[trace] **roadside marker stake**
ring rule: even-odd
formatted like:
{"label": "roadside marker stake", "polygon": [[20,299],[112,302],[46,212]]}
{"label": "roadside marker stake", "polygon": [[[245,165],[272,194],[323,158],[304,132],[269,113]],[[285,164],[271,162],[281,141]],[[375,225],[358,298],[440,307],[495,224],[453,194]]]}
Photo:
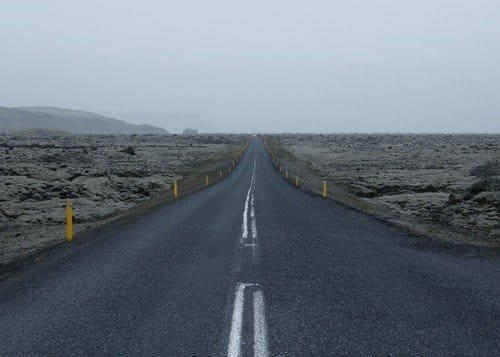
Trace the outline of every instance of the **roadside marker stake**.
{"label": "roadside marker stake", "polygon": [[323,181],[322,192],[322,196],[323,198],[327,198],[327,184],[326,180]]}
{"label": "roadside marker stake", "polygon": [[296,175],[295,182],[295,186],[298,187],[299,185],[299,179],[298,175]]}
{"label": "roadside marker stake", "polygon": [[207,188],[209,185],[209,179],[207,174],[205,177],[205,182]]}
{"label": "roadside marker stake", "polygon": [[174,198],[177,199],[178,197],[178,185],[177,180],[175,180],[173,186],[173,190]]}
{"label": "roadside marker stake", "polygon": [[66,203],[66,238],[67,242],[72,242],[73,240],[73,204],[71,200],[67,200]]}
{"label": "roadside marker stake", "polygon": [[288,180],[288,172],[286,169],[285,174],[285,179]]}

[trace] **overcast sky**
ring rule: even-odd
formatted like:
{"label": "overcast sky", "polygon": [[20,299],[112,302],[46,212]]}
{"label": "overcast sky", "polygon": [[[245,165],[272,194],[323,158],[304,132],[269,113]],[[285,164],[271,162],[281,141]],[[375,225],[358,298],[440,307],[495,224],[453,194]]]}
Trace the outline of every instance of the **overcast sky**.
{"label": "overcast sky", "polygon": [[195,125],[204,130],[226,131],[351,132],[500,132],[500,0],[435,0],[255,1],[215,1],[142,1],[0,0],[0,106],[43,105],[89,110],[138,123],[152,123],[173,130]]}

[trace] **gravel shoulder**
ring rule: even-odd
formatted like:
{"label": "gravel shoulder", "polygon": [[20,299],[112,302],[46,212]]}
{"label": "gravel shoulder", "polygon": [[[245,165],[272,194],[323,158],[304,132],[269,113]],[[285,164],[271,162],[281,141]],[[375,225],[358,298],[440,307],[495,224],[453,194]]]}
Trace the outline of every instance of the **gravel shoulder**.
{"label": "gravel shoulder", "polygon": [[282,134],[265,136],[265,139],[284,171],[288,169],[290,182],[299,176],[301,189],[316,194],[320,194],[323,180],[327,180],[329,197],[349,206],[374,216],[415,235],[434,238],[456,243],[490,247],[500,247],[500,135],[367,135],[355,134],[336,135]]}
{"label": "gravel shoulder", "polygon": [[74,202],[75,239],[84,237],[94,230],[119,219],[140,213],[157,205],[172,200],[172,187],[174,180],[178,180],[181,196],[202,188],[206,174],[212,183],[219,179],[219,172],[227,174],[229,164],[235,160],[248,138],[243,135],[48,135],[0,135],[0,272],[16,263],[65,241],[65,206],[68,198]]}

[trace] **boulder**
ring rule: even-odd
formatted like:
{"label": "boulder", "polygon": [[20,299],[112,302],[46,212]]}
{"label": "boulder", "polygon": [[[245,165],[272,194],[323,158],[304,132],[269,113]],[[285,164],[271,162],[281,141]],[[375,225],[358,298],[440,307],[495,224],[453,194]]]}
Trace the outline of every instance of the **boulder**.
{"label": "boulder", "polygon": [[351,185],[351,189],[354,194],[360,197],[372,198],[373,197],[377,196],[377,192],[376,192],[373,190],[364,186],[358,185]]}
{"label": "boulder", "polygon": [[190,128],[186,128],[183,132],[184,135],[195,135],[199,134],[198,130]]}
{"label": "boulder", "polygon": [[450,195],[449,193],[448,204],[453,205],[459,203],[463,201],[463,197],[460,195],[455,193],[451,193]]}
{"label": "boulder", "polygon": [[132,156],[135,156],[136,154],[135,148],[131,146],[129,146],[121,150],[121,152],[125,153]]}
{"label": "boulder", "polygon": [[484,204],[490,204],[499,205],[500,203],[500,191],[483,191],[473,197],[473,201]]}
{"label": "boulder", "polygon": [[500,177],[498,176],[493,176],[475,183],[471,186],[470,191],[472,195],[475,195],[481,192],[486,191],[500,191]]}

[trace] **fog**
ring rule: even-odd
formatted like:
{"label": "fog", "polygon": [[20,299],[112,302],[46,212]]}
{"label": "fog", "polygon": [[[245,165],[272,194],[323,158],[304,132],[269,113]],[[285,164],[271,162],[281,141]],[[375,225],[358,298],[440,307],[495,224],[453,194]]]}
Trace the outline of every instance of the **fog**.
{"label": "fog", "polygon": [[76,1],[2,0],[0,15],[0,106],[42,105],[88,110],[136,123],[151,123],[175,132],[190,125],[206,131],[244,132],[500,132],[500,2],[479,0],[307,1]]}

